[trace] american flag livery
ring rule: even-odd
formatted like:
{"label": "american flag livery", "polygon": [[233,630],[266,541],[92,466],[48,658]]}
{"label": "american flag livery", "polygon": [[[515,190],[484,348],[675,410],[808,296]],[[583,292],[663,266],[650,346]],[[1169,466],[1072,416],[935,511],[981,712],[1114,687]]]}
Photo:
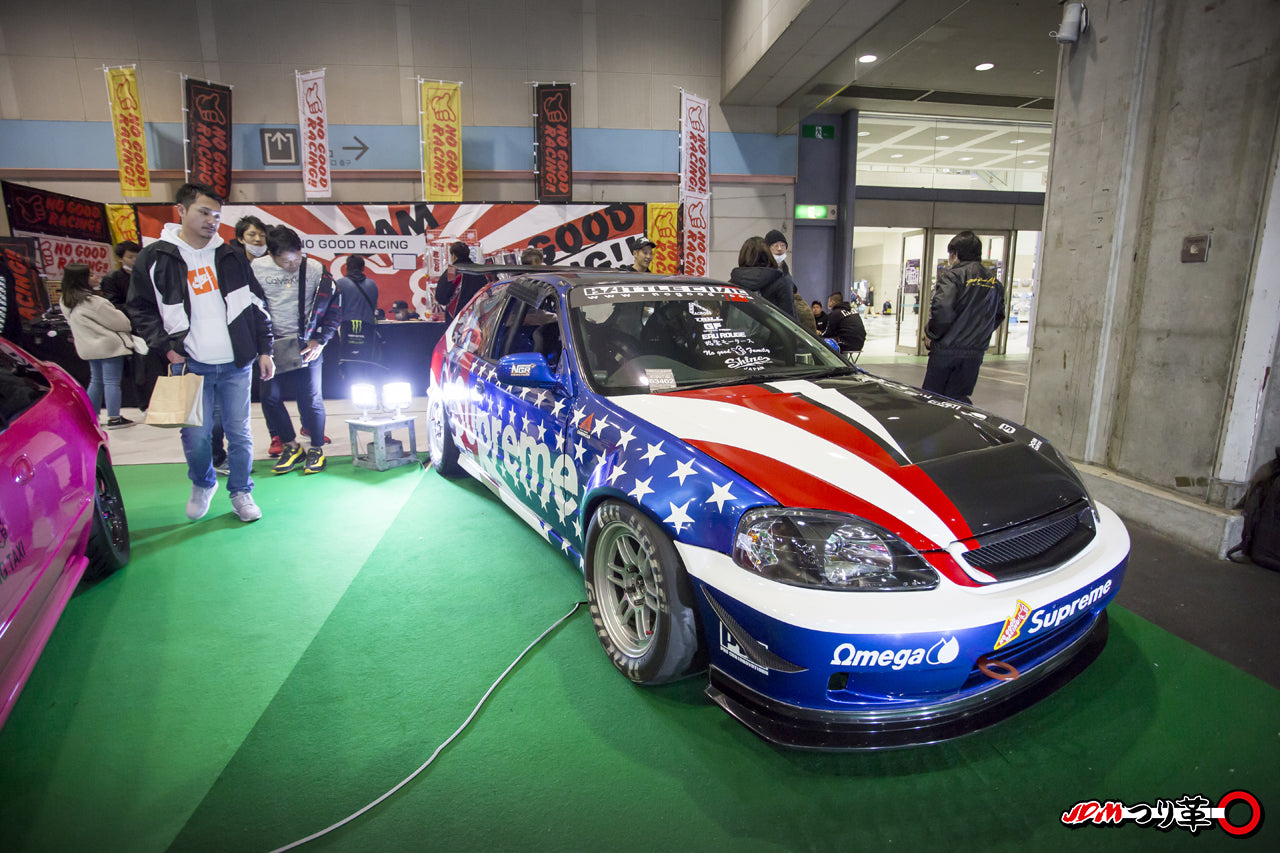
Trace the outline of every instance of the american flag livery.
{"label": "american flag livery", "polygon": [[[750,381],[649,393],[600,394],[583,375],[582,335],[565,335],[564,353],[538,385],[527,377],[545,362],[500,366],[487,357],[484,336],[500,325],[465,311],[442,338],[433,360],[432,395],[442,403],[460,467],[481,481],[590,577],[587,535],[594,514],[606,499],[637,508],[671,540],[694,591],[702,644],[710,669],[709,695],[756,732],[784,743],[859,748],[911,742],[925,719],[959,725],[983,721],[999,698],[1048,690],[1097,652],[1105,638],[1104,609],[1119,589],[1127,560],[1129,538],[1114,513],[1090,499],[1071,465],[1034,432],[979,410],[856,370],[814,371],[816,378]],[[940,576],[935,587],[917,591],[863,592],[789,584],[750,570],[734,558],[746,514],[766,508],[808,509],[868,521],[909,546]],[[1070,553],[1035,542],[1080,523]],[[555,290],[562,328],[572,328],[565,283]],[[1022,552],[1035,545],[1057,562],[1028,558]]]}

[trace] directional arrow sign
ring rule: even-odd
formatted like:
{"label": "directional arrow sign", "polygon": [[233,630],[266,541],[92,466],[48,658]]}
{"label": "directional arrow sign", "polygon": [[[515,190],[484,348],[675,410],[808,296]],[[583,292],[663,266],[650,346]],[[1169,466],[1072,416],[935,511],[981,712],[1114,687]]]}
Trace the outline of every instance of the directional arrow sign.
{"label": "directional arrow sign", "polygon": [[369,149],[369,146],[362,141],[359,137],[353,135],[354,141],[359,144],[356,146],[343,146],[343,150],[356,150],[360,152],[354,159],[358,161]]}

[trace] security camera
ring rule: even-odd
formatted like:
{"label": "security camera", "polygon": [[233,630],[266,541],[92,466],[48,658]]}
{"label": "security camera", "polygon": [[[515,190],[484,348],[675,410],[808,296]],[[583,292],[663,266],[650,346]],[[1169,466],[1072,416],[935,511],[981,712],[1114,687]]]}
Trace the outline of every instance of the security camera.
{"label": "security camera", "polygon": [[1059,43],[1075,43],[1088,26],[1088,12],[1083,2],[1066,2],[1064,6],[1064,11],[1062,20],[1058,30],[1052,34]]}

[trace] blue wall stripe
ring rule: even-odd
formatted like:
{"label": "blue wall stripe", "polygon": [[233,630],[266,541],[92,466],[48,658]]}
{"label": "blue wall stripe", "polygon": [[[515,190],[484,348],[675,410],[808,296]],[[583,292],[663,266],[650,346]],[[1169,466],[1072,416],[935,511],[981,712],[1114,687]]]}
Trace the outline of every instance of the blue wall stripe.
{"label": "blue wall stripe", "polygon": [[[103,122],[5,120],[0,121],[0,168],[88,169],[113,169],[117,167],[111,123]],[[675,172],[679,164],[677,131],[575,128],[573,138],[574,169],[580,171],[647,172]],[[415,126],[331,125],[330,134],[332,165],[336,172],[345,169],[416,169],[420,167],[420,134]],[[711,133],[710,163],[713,174],[795,175],[798,137],[753,133]],[[529,170],[533,168],[533,128],[505,127],[463,127],[464,168],[472,170]],[[182,131],[180,123],[146,123],[149,166],[153,169],[179,169],[183,168]],[[288,125],[235,124],[233,128],[233,169],[263,169],[259,130],[265,127],[297,127]],[[361,155],[357,139],[370,148]]]}

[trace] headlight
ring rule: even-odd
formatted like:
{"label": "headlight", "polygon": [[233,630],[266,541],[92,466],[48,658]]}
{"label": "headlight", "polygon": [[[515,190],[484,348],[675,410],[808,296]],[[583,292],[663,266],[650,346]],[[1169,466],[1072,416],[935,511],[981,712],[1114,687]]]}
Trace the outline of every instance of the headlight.
{"label": "headlight", "polygon": [[928,590],[938,586],[939,576],[921,555],[893,534],[860,518],[831,511],[801,509],[767,508],[746,512],[738,526],[733,557],[738,565],[774,580],[793,585],[833,590],[862,591]]}

